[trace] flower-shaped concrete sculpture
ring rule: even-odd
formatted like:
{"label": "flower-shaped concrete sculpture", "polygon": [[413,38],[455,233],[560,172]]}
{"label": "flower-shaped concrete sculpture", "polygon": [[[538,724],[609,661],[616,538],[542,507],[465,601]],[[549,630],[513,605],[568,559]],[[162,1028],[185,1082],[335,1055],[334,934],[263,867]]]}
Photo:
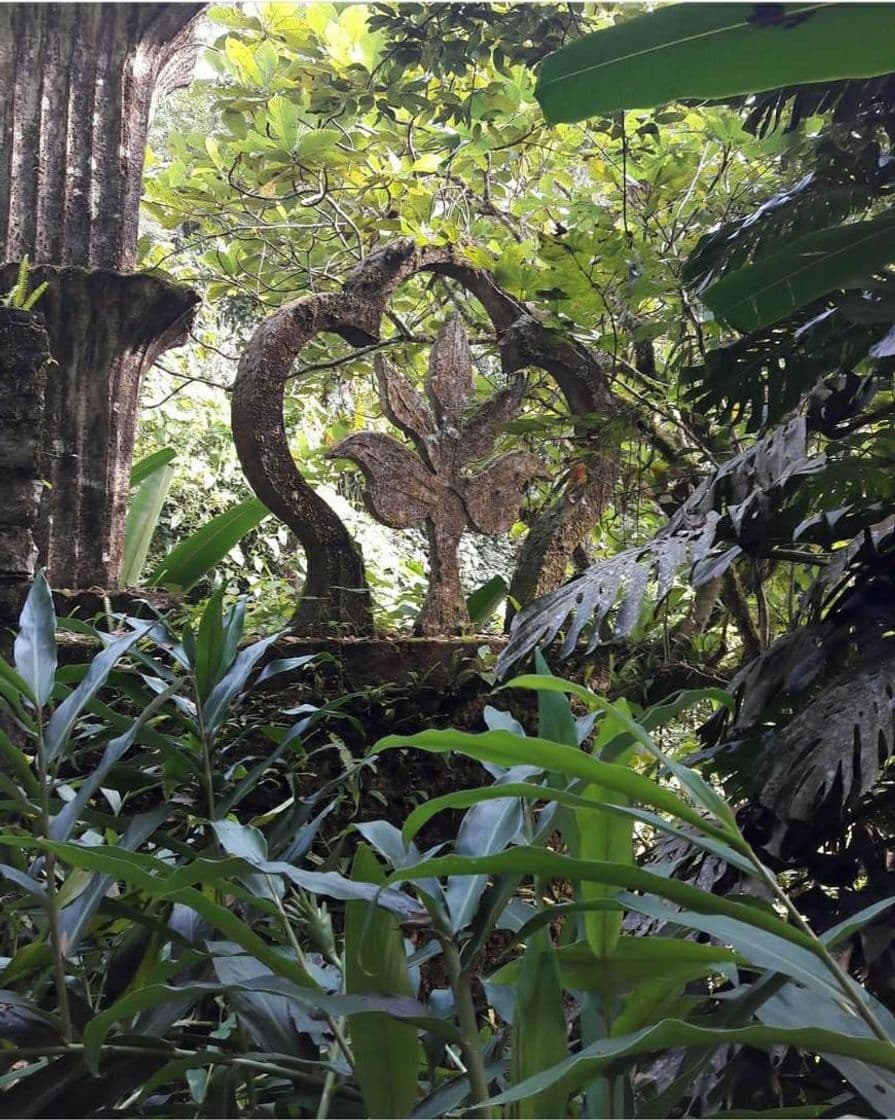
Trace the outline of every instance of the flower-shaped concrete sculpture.
{"label": "flower-shaped concrete sculpture", "polygon": [[382,408],[387,418],[413,442],[417,453],[384,433],[364,432],[346,438],[327,453],[330,458],[346,458],[358,464],[366,480],[365,502],[372,515],[388,527],[405,528],[425,523],[428,537],[430,566],[428,595],[416,625],[417,633],[428,635],[457,633],[468,626],[469,620],[459,578],[457,551],[465,527],[490,535],[508,532],[518,513],[524,483],[543,473],[537,457],[527,452],[505,453],[471,473],[464,473],[474,464],[484,459],[493,449],[497,437],[519,408],[523,392],[522,381],[500,392],[472,411],[468,410],[473,396],[472,355],[459,315],[453,315],[441,328],[431,352],[424,399],[403,375],[377,355],[375,365]]}

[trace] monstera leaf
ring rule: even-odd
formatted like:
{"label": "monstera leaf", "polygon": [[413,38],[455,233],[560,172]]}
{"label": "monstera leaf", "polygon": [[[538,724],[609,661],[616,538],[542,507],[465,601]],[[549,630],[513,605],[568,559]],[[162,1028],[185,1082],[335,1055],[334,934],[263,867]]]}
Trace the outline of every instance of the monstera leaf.
{"label": "monstera leaf", "polygon": [[895,647],[892,636],[895,619],[895,591],[891,563],[895,540],[890,517],[839,551],[805,598],[816,614],[827,599],[826,615],[783,636],[736,674],[728,686],[736,701],[734,717],[723,708],[699,730],[706,749],[684,761],[691,765],[703,765],[725,776],[726,785],[754,798],[771,813],[776,824],[765,848],[778,855],[791,821],[809,822],[818,830],[826,822],[837,828],[843,809],[851,808],[872,786],[895,749]]}
{"label": "monstera leaf", "polygon": [[845,674],[828,686],[786,726],[764,753],[756,778],[759,801],[781,821],[811,821],[827,800],[834,799],[845,808],[853,805],[874,784],[882,765],[895,749],[895,655],[872,670],[865,666]]}
{"label": "monstera leaf", "polygon": [[501,673],[536,648],[552,642],[567,619],[571,620],[559,655],[566,656],[574,649],[586,626],[590,624],[588,652],[599,643],[604,622],[615,611],[614,633],[619,637],[631,632],[638,619],[642,602],[651,583],[656,585],[656,602],[664,597],[682,568],[692,568],[691,579],[697,586],[721,575],[739,555],[766,535],[766,527],[785,494],[801,478],[823,468],[824,457],[809,455],[806,417],[797,415],[727,462],[705,480],[651,541],[595,564],[575,580],[535,601],[516,617],[508,646],[501,656],[498,668]]}

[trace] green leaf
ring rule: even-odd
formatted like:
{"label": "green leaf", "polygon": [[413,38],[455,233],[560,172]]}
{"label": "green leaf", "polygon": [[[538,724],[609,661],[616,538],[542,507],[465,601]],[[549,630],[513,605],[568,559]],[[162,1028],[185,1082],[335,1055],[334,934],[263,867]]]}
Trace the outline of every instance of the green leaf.
{"label": "green leaf", "polygon": [[528,783],[507,783],[456,791],[424,802],[415,808],[406,819],[402,833],[405,842],[409,843],[426,823],[439,812],[450,809],[462,809],[483,801],[511,796],[536,801],[554,801],[572,808],[585,808],[602,809],[610,813],[642,822],[710,852],[748,875],[755,875],[755,867],[750,861],[719,840],[693,832],[686,832],[653,813],[623,804],[589,800],[565,790]]}
{"label": "green leaf", "polygon": [[316,894],[321,894],[345,901],[359,900],[373,903],[397,914],[404,920],[410,919],[417,920],[426,914],[421,905],[408,895],[396,890],[373,886],[367,883],[348,879],[336,872],[320,872],[310,871],[282,862],[258,863],[259,870],[273,874],[284,875],[301,888]]}
{"label": "green leaf", "polygon": [[680,1020],[665,1019],[643,1030],[623,1037],[600,1039],[550,1069],[514,1086],[489,1100],[490,1107],[507,1105],[525,1099],[558,1083],[568,1092],[577,1090],[603,1074],[611,1067],[616,1067],[642,1054],[678,1047],[709,1048],[738,1044],[769,1050],[782,1044],[812,1052],[844,1055],[890,1070],[895,1070],[895,1047],[890,1043],[813,1028],[789,1029],[754,1026],[731,1029],[698,1027]]}
{"label": "green leaf", "polygon": [[31,688],[25,680],[8,664],[4,658],[0,657],[0,684],[3,696],[16,704],[18,714],[21,718],[24,711],[19,702],[23,696],[33,704],[36,704],[36,698]]}
{"label": "green leaf", "polygon": [[[253,669],[269,648],[280,636],[275,633],[241,650],[236,656],[224,676],[216,682],[202,706],[204,726],[207,735],[217,731],[225,719],[233,701],[244,688]],[[222,661],[227,649],[227,635],[223,630],[216,637],[206,636],[206,641],[220,643]],[[207,658],[212,656],[210,651],[200,657],[197,644],[196,655],[197,669],[201,659],[203,666]]]}
{"label": "green leaf", "polygon": [[221,670],[224,651],[223,592],[220,588],[209,599],[203,612],[195,642],[195,674],[197,694],[199,703],[204,704],[218,680]]}
{"label": "green leaf", "polygon": [[263,81],[261,70],[250,46],[235,38],[227,38],[224,48],[224,52],[240,80],[250,84],[261,85]]}
{"label": "green leaf", "polygon": [[[518,963],[519,969],[516,985],[512,1035],[512,1082],[517,1083],[548,1069],[567,1056],[567,1026],[559,964],[547,931],[542,929],[532,936],[524,954]],[[519,1118],[558,1117],[565,1116],[568,1094],[562,1085],[554,1085],[510,1108],[508,1115]]]}
{"label": "green leaf", "polygon": [[[578,736],[576,723],[569,703],[562,691],[546,688],[538,689],[538,734],[540,738],[574,748],[578,748]],[[543,678],[552,678],[548,666],[539,649],[534,654],[536,673]]]}
{"label": "green leaf", "polygon": [[695,705],[708,701],[713,701],[723,705],[733,712],[735,707],[733,697],[727,692],[718,688],[681,690],[659,703],[648,708],[639,716],[638,721],[645,730],[650,731],[663,727],[682,712]]}
{"label": "green leaf", "polygon": [[595,760],[581,750],[532,737],[523,738],[507,731],[497,730],[479,734],[433,729],[410,736],[387,736],[372,747],[372,753],[400,747],[415,747],[435,753],[456,751],[476,760],[508,767],[524,764],[537,766],[547,772],[553,772],[580,779],[669,813],[703,831],[724,841],[732,840],[728,830],[716,828],[696,810],[669,790],[624,766]]}
{"label": "green leaf", "polygon": [[[568,693],[575,696],[587,705],[589,709],[612,713],[621,727],[636,742],[656,758],[672,773],[698,804],[716,817],[721,824],[727,840],[735,844],[742,841],[733,811],[700,775],[688,767],[681,765],[660,750],[643,727],[632,718],[624,700],[612,702],[593,693],[583,686],[551,676],[537,675],[522,675],[511,680],[501,687],[510,688],[531,688],[539,691],[548,690]],[[732,702],[727,693],[720,693],[728,707]]]}
{"label": "green leaf", "polygon": [[[559,948],[555,954],[562,986],[571,991],[596,989],[610,998],[659,974],[680,986],[687,982],[716,973],[727,964],[746,963],[746,959],[726,947],[664,937],[625,937],[619,941],[612,956],[600,959],[585,942],[579,941]],[[520,983],[524,967],[524,956],[511,962],[489,977],[490,982],[504,984]]]}
{"label": "green leaf", "polygon": [[504,578],[498,575],[493,577],[479,587],[468,596],[466,602],[468,614],[473,625],[481,625],[487,622],[494,614],[506,598],[508,586]]}
{"label": "green leaf", "polygon": [[151,453],[132,465],[129,483],[131,488],[137,487],[146,479],[173,461],[177,454],[176,449],[170,447]]}
{"label": "green leaf", "polygon": [[[455,848],[460,855],[484,855],[504,849],[518,833],[522,823],[521,805],[518,799],[508,797],[504,799],[488,799],[474,805],[465,815],[458,831]],[[479,901],[488,883],[487,876],[473,877],[457,877],[448,881],[445,895],[453,931],[457,932],[466,928],[474,919]]]}
{"label": "green leaf", "polygon": [[895,25],[875,4],[807,3],[773,5],[780,18],[760,21],[755,4],[682,3],[585,35],[547,57],[541,67],[535,94],[549,123],[570,122],[624,108],[644,109],[678,99],[716,99],[792,85],[854,77],[868,77],[891,72],[895,45]]}
{"label": "green leaf", "polygon": [[152,628],[153,623],[148,623],[111,642],[107,647],[94,657],[84,678],[56,709],[47,726],[44,745],[47,760],[51,762],[61,753],[81,712],[106,682],[111,671],[126,652]]}
{"label": "green leaf", "polygon": [[623,864],[578,860],[544,849],[532,847],[520,847],[479,858],[454,856],[433,858],[398,870],[387,879],[387,883],[394,884],[427,876],[498,874],[515,874],[561,878],[574,882],[592,881],[623,889],[653,894],[700,913],[722,915],[737,919],[757,929],[762,929],[816,954],[818,949],[812,938],[763,908],[734,901],[711,894],[689,884]]}
{"label": "green leaf", "polygon": [[795,944],[781,935],[788,927],[781,922],[776,930],[760,929],[739,919],[723,915],[674,910],[652,899],[623,893],[617,897],[625,907],[638,911],[665,923],[673,923],[708,934],[730,944],[746,959],[758,967],[787,976],[807,986],[819,989],[832,998],[842,998],[841,990],[817,954],[816,950]]}
{"label": "green leaf", "polygon": [[[123,556],[120,578],[123,587],[137,586],[143,568],[166,496],[175,472],[169,464],[176,453],[171,447],[149,456],[134,466],[131,475],[131,485],[137,487],[130,499],[125,527]],[[147,470],[147,463],[151,460],[151,466]],[[139,481],[134,484],[135,476]]]}
{"label": "green leaf", "polygon": [[[571,851],[576,858],[623,864],[633,864],[633,838],[634,820],[601,808],[580,808],[575,811],[575,841]],[[623,915],[619,912],[594,910],[584,913],[584,930],[587,943],[595,955],[602,960],[610,960],[621,936]],[[594,747],[595,753],[616,738],[622,727],[614,712],[607,712],[600,728]],[[627,800],[597,784],[589,784],[582,790],[583,798],[600,802],[627,804]],[[610,897],[614,892],[613,886],[594,882],[581,882],[580,892],[583,902],[589,902]],[[633,752],[633,746],[616,760],[619,765],[628,765]]]}
{"label": "green leaf", "polygon": [[301,162],[315,164],[322,162],[327,155],[334,150],[342,135],[337,130],[324,128],[312,130],[304,133],[298,141],[296,149],[296,159]]}
{"label": "green leaf", "polygon": [[858,286],[895,259],[895,213],[890,211],[874,219],[832,227],[791,240],[782,250],[726,275],[706,290],[700,297],[713,312],[743,332],[751,332],[774,323],[806,304],[835,290]]}
{"label": "green leaf", "polygon": [[38,706],[43,707],[51,697],[54,685],[57,661],[55,632],[56,628],[56,616],[51,592],[43,571],[38,571],[21,613],[18,632],[13,649],[16,670],[28,687],[27,695],[35,701]]}
{"label": "green leaf", "polygon": [[187,592],[215,566],[250,531],[258,526],[270,513],[260,500],[253,498],[240,503],[216,516],[185,540],[176,545],[154,571],[147,583],[151,586],[163,586],[182,593]]}
{"label": "green leaf", "polygon": [[834,948],[858,932],[874,919],[892,908],[895,904],[895,898],[890,897],[870,905],[827,930],[820,936],[820,940],[829,948]]}
{"label": "green leaf", "polygon": [[[417,1096],[417,1033],[412,1025],[400,1022],[381,1012],[366,1012],[349,1016],[349,1027],[356,1074],[369,1117],[409,1117]],[[413,994],[402,935],[394,915],[367,902],[348,901],[345,908],[345,953],[344,980],[346,993]],[[385,876],[371,849],[360,843],[355,856],[352,880],[381,885]]]}

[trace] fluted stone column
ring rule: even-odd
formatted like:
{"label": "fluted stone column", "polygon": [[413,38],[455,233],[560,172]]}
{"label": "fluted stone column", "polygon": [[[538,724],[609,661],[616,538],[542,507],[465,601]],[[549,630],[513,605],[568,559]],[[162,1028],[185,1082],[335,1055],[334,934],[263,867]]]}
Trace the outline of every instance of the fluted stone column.
{"label": "fluted stone column", "polygon": [[[34,285],[45,278],[50,286],[35,308],[44,316],[53,363],[48,372],[42,450],[46,481],[34,537],[52,583],[62,587],[115,586],[118,579],[138,395],[142,374],[164,350],[183,341],[196,300],[195,294],[148,275],[134,274],[145,142],[154,98],[189,81],[196,55],[191,26],[202,4],[11,4],[0,5],[0,267],[0,291],[11,287],[17,263],[27,256],[34,267]],[[22,440],[34,433],[23,418]],[[0,496],[5,500],[6,482],[0,478]]]}

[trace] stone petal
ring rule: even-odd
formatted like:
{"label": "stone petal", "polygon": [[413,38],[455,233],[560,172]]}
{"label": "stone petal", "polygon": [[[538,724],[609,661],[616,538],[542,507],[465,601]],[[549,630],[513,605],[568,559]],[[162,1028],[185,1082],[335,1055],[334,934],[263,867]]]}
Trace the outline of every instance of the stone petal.
{"label": "stone petal", "polygon": [[380,403],[384,414],[396,427],[418,444],[423,444],[437,433],[437,424],[430,408],[426,401],[400,372],[379,354],[373,359],[379,390]]}
{"label": "stone petal", "polygon": [[463,497],[470,523],[479,532],[490,535],[507,532],[515,520],[522,500],[522,490],[526,482],[545,473],[543,466],[534,454],[519,451],[502,456],[462,483]]}
{"label": "stone petal", "polygon": [[507,424],[516,414],[521,403],[525,389],[524,381],[520,378],[514,385],[501,391],[487,401],[475,411],[463,425],[460,431],[456,461],[457,469],[470,463],[483,458],[490,454],[498,437]]}
{"label": "stone petal", "polygon": [[384,524],[393,528],[407,528],[421,523],[427,516],[434,515],[444,500],[445,494],[435,475],[427,469],[418,456],[392,438],[382,433],[365,432],[347,437],[325,454],[327,458],[342,458],[351,460],[359,466],[367,483],[364,495],[365,502],[372,515]]}
{"label": "stone petal", "polygon": [[429,369],[426,380],[426,392],[442,428],[459,428],[461,418],[473,394],[472,365],[472,355],[460,314],[455,312],[442,326],[430,353]]}

